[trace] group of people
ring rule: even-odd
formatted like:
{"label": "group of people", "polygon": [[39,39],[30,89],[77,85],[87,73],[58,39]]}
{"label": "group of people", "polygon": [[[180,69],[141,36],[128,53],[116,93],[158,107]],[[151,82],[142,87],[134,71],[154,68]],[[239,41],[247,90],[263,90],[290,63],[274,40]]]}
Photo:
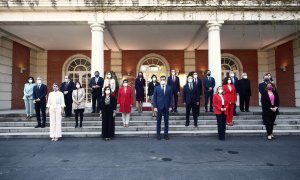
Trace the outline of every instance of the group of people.
{"label": "group of people", "polygon": [[[218,86],[215,91],[215,79],[211,76],[211,72],[209,69],[203,79],[199,78],[197,72],[191,72],[187,75],[187,79],[183,89],[183,102],[186,108],[186,119],[185,126],[190,126],[190,114],[192,109],[192,115],[194,122],[194,126],[198,127],[198,117],[200,114],[200,98],[204,91],[205,101],[205,111],[215,112],[216,116],[218,128],[218,135],[220,140],[225,140],[225,135],[226,125],[233,126],[233,116],[236,116],[236,108],[237,94],[239,94],[241,112],[249,112],[249,104],[251,93],[250,81],[245,73],[242,74],[242,78],[238,80],[233,71],[229,71],[228,76],[224,78],[223,84]],[[34,128],[44,128],[46,124],[46,114],[49,113],[50,119],[50,136],[53,141],[57,141],[61,136],[61,120],[64,113],[66,118],[71,117],[73,108],[75,115],[75,128],[82,127],[83,115],[85,108],[85,89],[81,86],[80,82],[72,82],[69,76],[65,76],[64,82],[60,86],[56,83],[53,84],[53,91],[49,93],[48,100],[46,100],[47,92],[47,86],[42,83],[42,79],[38,76],[36,84],[33,77],[29,77],[27,82],[24,87],[24,96],[27,118],[31,118],[33,114],[33,108],[35,107],[37,126]],[[102,138],[109,140],[115,136],[115,119],[117,106],[122,116],[123,127],[129,127],[130,116],[134,100],[134,92],[137,103],[137,110],[140,114],[143,110],[143,104],[145,97],[145,90],[146,82],[142,72],[139,72],[135,82],[135,90],[130,86],[128,80],[124,79],[118,92],[116,92],[116,81],[112,76],[111,71],[105,74],[105,79],[99,76],[99,72],[97,70],[90,82],[90,86],[92,95],[92,113],[99,113],[102,120]],[[159,77],[159,82],[156,75],[152,75],[151,80],[148,85],[148,95],[152,105],[152,117],[156,117],[157,123],[156,131],[158,140],[161,140],[161,126],[162,116],[164,116],[164,139],[168,140],[169,112],[177,112],[178,98],[180,94],[180,80],[175,70],[171,70],[171,74],[169,77],[163,76]],[[268,139],[274,139],[273,132],[273,126],[278,113],[279,99],[275,86],[272,82],[271,75],[267,74],[264,78],[263,82],[259,84],[259,90],[261,94],[263,121],[267,128]],[[77,120],[80,119],[79,125]]]}

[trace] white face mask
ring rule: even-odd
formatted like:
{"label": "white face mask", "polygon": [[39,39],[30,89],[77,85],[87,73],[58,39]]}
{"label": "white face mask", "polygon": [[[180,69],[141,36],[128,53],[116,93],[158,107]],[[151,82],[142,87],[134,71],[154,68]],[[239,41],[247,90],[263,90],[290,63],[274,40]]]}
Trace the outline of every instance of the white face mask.
{"label": "white face mask", "polygon": [[123,83],[123,86],[126,87],[128,86],[128,83]]}
{"label": "white face mask", "polygon": [[153,81],[157,81],[156,80],[155,76],[154,78],[152,78]]}
{"label": "white face mask", "polygon": [[29,79],[28,82],[31,83],[34,81],[31,79]]}
{"label": "white face mask", "polygon": [[110,90],[105,90],[106,95],[107,94],[110,94]]}
{"label": "white face mask", "polygon": [[245,79],[247,79],[247,75],[246,75],[242,77]]}
{"label": "white face mask", "polygon": [[41,80],[37,80],[37,84],[41,84],[43,82]]}
{"label": "white face mask", "polygon": [[76,88],[78,88],[79,90],[80,86],[79,83],[78,85],[77,83]]}
{"label": "white face mask", "polygon": [[222,94],[223,92],[222,88],[221,90],[220,88],[218,91],[219,94]]}
{"label": "white face mask", "polygon": [[162,80],[161,83],[163,85],[165,85],[166,81],[164,80]]}
{"label": "white face mask", "polygon": [[66,78],[63,80],[66,82],[68,82],[68,79]]}
{"label": "white face mask", "polygon": [[233,77],[234,75],[234,73],[230,73],[230,76]]}
{"label": "white face mask", "polygon": [[108,74],[107,77],[110,78],[111,78],[111,74]]}
{"label": "white face mask", "polygon": [[53,87],[53,89],[55,92],[58,91],[58,87]]}
{"label": "white face mask", "polygon": [[189,83],[192,83],[193,81],[192,77],[191,79],[190,77],[188,80]]}
{"label": "white face mask", "polygon": [[197,75],[193,75],[194,79],[195,78],[199,77]]}
{"label": "white face mask", "polygon": [[171,72],[172,76],[173,75],[177,74],[175,72]]}
{"label": "white face mask", "polygon": [[231,80],[228,80],[228,84],[231,84]]}

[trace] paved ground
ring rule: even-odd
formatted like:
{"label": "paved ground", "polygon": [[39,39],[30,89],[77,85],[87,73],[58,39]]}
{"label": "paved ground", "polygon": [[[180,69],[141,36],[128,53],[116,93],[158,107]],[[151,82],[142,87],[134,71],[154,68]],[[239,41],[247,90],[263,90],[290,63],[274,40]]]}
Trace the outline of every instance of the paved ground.
{"label": "paved ground", "polygon": [[225,142],[219,141],[214,137],[174,137],[167,141],[163,140],[159,141],[152,138],[121,138],[108,142],[95,138],[66,138],[59,142],[51,142],[47,139],[0,139],[0,180],[75,180],[102,179],[115,180],[130,179],[142,180],[153,179],[157,180],[164,179],[177,180],[202,179],[231,180],[235,179],[240,180],[246,179],[253,180],[259,179],[282,180],[300,180],[300,136],[283,136],[271,142],[262,137],[229,137]]}

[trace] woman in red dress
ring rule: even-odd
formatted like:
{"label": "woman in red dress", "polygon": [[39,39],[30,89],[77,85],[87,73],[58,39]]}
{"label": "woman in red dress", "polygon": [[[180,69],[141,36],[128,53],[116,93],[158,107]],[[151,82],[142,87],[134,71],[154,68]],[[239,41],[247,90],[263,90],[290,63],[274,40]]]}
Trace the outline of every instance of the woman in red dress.
{"label": "woman in red dress", "polygon": [[124,79],[126,80],[123,80],[123,85],[119,90],[118,94],[118,98],[117,101],[120,106],[120,108],[119,110],[122,114],[123,127],[128,127],[129,122],[130,118],[131,108],[133,104],[133,91],[131,87],[129,86],[128,85],[128,80]]}
{"label": "woman in red dress", "polygon": [[228,112],[226,120],[227,124],[227,125],[232,126],[233,124],[233,123],[234,105],[237,99],[236,91],[235,87],[232,83],[232,81],[230,77],[226,77],[224,80],[223,85],[224,95],[226,99],[227,99],[229,104],[228,107]]}

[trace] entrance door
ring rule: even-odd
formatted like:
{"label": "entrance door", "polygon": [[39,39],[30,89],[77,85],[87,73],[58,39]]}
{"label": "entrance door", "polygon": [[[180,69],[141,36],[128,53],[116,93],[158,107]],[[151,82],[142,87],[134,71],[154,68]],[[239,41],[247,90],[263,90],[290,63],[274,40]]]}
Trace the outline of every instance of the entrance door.
{"label": "entrance door", "polygon": [[91,66],[90,62],[88,60],[81,58],[75,58],[77,59],[73,59],[68,65],[66,74],[70,76],[71,80],[75,83],[76,82],[80,82],[82,86],[85,90],[86,96],[86,107],[91,107],[91,88],[89,87],[89,83],[91,79],[91,71],[90,73]]}

